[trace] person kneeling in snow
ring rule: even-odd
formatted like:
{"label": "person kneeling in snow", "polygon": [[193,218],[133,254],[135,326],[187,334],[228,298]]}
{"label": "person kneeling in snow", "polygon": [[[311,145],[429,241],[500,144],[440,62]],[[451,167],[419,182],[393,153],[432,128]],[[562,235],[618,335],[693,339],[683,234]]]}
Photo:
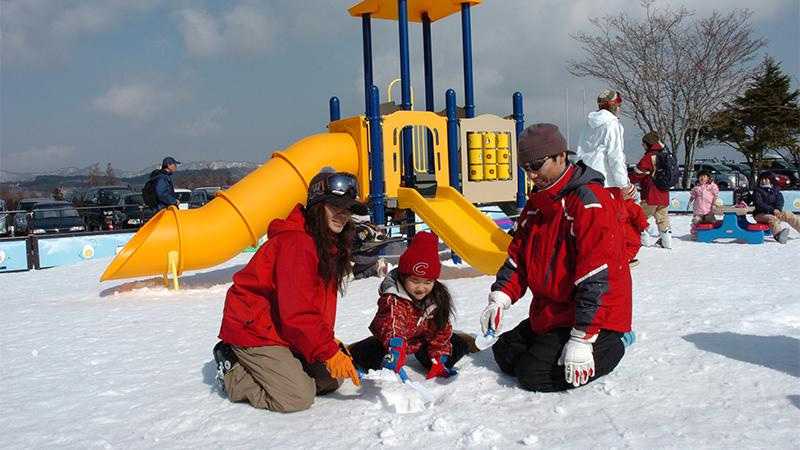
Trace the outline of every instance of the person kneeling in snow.
{"label": "person kneeling in snow", "polygon": [[405,378],[404,364],[407,353],[414,353],[419,362],[428,370],[427,378],[446,377],[456,374],[452,366],[469,351],[468,343],[458,335],[453,334],[450,318],[454,311],[452,299],[448,290],[438,279],[441,269],[438,251],[438,238],[434,233],[422,232],[415,236],[407,250],[401,255],[398,268],[391,271],[383,281],[379,289],[378,311],[369,328],[374,335],[349,346],[355,365],[364,370],[379,370],[383,367],[393,370]]}
{"label": "person kneeling in snow", "polygon": [[535,187],[521,215],[508,251],[509,257],[498,272],[480,321],[485,335],[500,332],[504,312],[530,288],[533,296],[528,317],[513,329],[500,335],[493,347],[494,357],[501,370],[516,377],[521,387],[528,390],[545,392],[560,391],[583,385],[611,372],[624,356],[623,334],[631,329],[631,271],[625,256],[624,215],[620,189],[604,189],[602,175],[580,162],[572,165],[567,158],[568,151],[565,140],[554,124],[537,124],[529,127],[521,134],[518,143],[518,160]]}
{"label": "person kneeling in snow", "polygon": [[267,242],[259,249],[247,265],[233,276],[233,284],[227,293],[219,336],[221,340],[213,351],[219,370],[218,374],[231,401],[248,401],[253,407],[282,412],[290,412],[309,409],[315,397],[338,390],[342,379],[350,378],[355,385],[361,384],[358,375],[346,350],[334,336],[337,296],[351,272],[350,254],[353,236],[352,213],[366,214],[366,207],[357,201],[357,183],[353,175],[325,168],[310,181],[306,208],[298,204],[285,219],[275,219],[269,224]]}

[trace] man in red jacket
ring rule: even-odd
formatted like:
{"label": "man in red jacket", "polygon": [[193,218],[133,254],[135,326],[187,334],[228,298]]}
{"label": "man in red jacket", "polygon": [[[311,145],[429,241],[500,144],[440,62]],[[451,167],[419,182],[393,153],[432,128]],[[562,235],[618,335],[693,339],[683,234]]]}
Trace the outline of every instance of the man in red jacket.
{"label": "man in red jacket", "polygon": [[603,176],[581,162],[573,164],[568,161],[566,142],[556,126],[551,124],[536,124],[527,128],[518,140],[518,160],[535,186],[518,220],[508,259],[498,272],[489,297],[489,302],[480,319],[485,334],[499,333],[504,312],[530,289],[533,295],[528,317],[512,330],[502,334],[493,347],[495,360],[504,372],[516,376],[521,387],[535,391],[561,391],[585,384],[612,371],[625,353],[621,335],[631,329],[631,286],[630,269],[624,253],[623,219],[627,216],[622,210],[619,188],[603,188]]}
{"label": "man in red jacket", "polygon": [[[642,145],[645,149],[645,153],[637,164],[631,177],[632,182],[640,184],[642,201],[641,206],[647,218],[654,217],[660,233],[660,237],[656,244],[664,248],[671,249],[671,227],[668,214],[669,202],[669,191],[659,189],[653,180],[656,169],[657,154],[665,149],[665,145],[661,142],[659,134],[652,131],[645,134],[642,139]],[[646,246],[650,244],[648,235],[645,231],[642,235],[642,244]]]}

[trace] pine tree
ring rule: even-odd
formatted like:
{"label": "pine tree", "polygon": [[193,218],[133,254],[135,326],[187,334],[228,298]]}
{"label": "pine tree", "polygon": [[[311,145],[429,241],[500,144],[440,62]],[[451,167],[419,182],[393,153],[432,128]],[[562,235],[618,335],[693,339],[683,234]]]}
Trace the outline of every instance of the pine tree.
{"label": "pine tree", "polygon": [[799,90],[790,91],[791,78],[782,71],[780,64],[770,57],[766,57],[753,79],[745,91],[713,116],[711,124],[703,132],[703,139],[709,141],[713,140],[726,145],[741,153],[746,159],[752,170],[752,183],[761,167],[765,152],[771,149],[792,149],[797,147],[800,133],[800,109],[798,105]]}

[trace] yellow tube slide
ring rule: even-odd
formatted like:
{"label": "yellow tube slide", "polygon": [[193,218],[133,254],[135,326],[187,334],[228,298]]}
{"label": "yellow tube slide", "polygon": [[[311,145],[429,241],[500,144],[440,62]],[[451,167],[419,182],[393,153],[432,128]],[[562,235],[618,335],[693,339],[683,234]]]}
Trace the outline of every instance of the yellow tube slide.
{"label": "yellow tube slide", "polygon": [[410,208],[422,218],[425,222],[455,253],[466,261],[474,268],[487,275],[495,275],[506,259],[511,237],[496,225],[493,220],[475,207],[456,190],[448,186],[438,186],[435,197],[431,199],[424,198],[414,189],[398,188],[398,206],[402,208]]}
{"label": "yellow tube slide", "polygon": [[305,203],[309,180],[324,166],[330,166],[339,171],[358,173],[358,149],[352,136],[347,133],[323,133],[304,138],[284,151],[274,153],[269,161],[227,190],[218,193],[216,198],[200,209],[182,210],[172,207],[161,211],[141,228],[114,259],[101,276],[100,281],[164,274],[168,273],[168,252],[178,251],[178,273],[210,267],[226,261],[248,246],[256,245],[260,236],[264,235],[271,220],[285,217],[297,203]]}

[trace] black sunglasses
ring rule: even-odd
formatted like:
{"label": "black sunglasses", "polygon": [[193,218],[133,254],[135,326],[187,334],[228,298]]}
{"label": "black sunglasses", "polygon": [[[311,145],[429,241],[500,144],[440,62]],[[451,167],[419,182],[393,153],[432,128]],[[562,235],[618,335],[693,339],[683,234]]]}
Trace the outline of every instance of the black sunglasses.
{"label": "black sunglasses", "polygon": [[533,171],[537,171],[541,169],[541,168],[547,160],[553,158],[553,156],[549,155],[542,158],[537,159],[523,164],[522,167],[524,170],[529,172]]}

